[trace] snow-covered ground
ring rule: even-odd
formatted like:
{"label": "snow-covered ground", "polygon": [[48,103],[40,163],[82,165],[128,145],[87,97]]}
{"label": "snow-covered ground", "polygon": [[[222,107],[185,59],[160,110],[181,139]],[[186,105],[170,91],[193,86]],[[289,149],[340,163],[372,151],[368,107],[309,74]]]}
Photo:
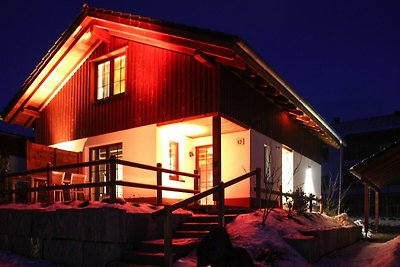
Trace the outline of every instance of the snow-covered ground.
{"label": "snow-covered ground", "polygon": [[[384,243],[374,243],[362,240],[351,246],[334,252],[324,257],[314,265],[310,264],[295,250],[284,241],[283,237],[302,237],[301,231],[310,230],[335,228],[339,226],[348,226],[354,223],[344,214],[333,218],[325,215],[314,213],[304,216],[295,216],[289,219],[285,211],[277,209],[269,215],[265,225],[261,225],[262,215],[260,211],[254,213],[239,215],[227,228],[234,246],[244,247],[255,258],[262,258],[262,261],[254,261],[258,267],[271,266],[318,266],[322,267],[331,266],[370,266],[375,267],[400,266],[400,236]],[[0,251],[0,266],[11,267],[23,267],[27,266],[38,267],[53,267],[60,266],[45,261],[26,258],[4,251]],[[129,212],[153,212],[157,207],[146,204],[134,204],[128,203],[124,205],[91,202],[86,208],[112,207],[125,209]],[[20,209],[30,208],[45,209],[79,208],[77,201],[66,204],[59,203],[44,207],[36,203],[36,206],[19,204],[7,205],[0,205],[0,208],[10,207]],[[175,267],[183,267],[196,266],[196,259],[195,250],[191,254],[175,263]],[[399,220],[381,220],[382,225],[399,226]],[[186,212],[182,210],[177,212]]]}
{"label": "snow-covered ground", "polygon": [[[332,218],[325,215],[314,213],[306,217],[302,216],[298,216],[294,219],[290,219],[286,216],[286,212],[282,210],[276,210],[270,214],[265,225],[261,225],[261,212],[250,214],[241,215],[234,221],[227,226],[233,245],[246,248],[249,253],[256,259],[263,258],[263,261],[255,261],[256,266],[262,267],[267,266],[294,266],[298,267],[317,266],[325,267],[330,266],[375,266],[380,267],[393,266],[400,266],[400,237],[397,237],[385,243],[372,243],[368,241],[362,240],[353,245],[335,252],[324,257],[318,262],[314,264],[309,263],[295,250],[284,241],[283,237],[302,237],[301,231],[316,229],[328,229],[340,226],[349,226],[354,223],[344,214]],[[178,267],[189,266],[196,266],[196,259],[195,250],[189,256],[179,260],[174,266]],[[265,262],[266,258],[270,262]],[[267,253],[268,257],[264,257]]]}

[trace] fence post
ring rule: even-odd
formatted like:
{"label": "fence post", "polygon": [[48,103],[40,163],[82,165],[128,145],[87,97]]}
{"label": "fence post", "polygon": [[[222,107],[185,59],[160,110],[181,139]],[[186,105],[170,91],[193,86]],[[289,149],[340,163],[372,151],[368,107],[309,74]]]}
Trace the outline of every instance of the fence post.
{"label": "fence post", "polygon": [[256,168],[256,202],[255,207],[256,209],[260,209],[261,207],[261,170],[260,168]]}
{"label": "fence post", "polygon": [[224,182],[220,181],[218,185],[218,199],[217,203],[218,211],[218,225],[219,227],[223,227],[225,226],[224,215]]}
{"label": "fence post", "polygon": [[164,265],[162,266],[172,266],[173,261],[172,260],[172,213],[169,205],[165,205],[164,208],[165,212],[166,212],[164,220]]}
{"label": "fence post", "polygon": [[110,158],[110,191],[109,189],[110,195],[110,203],[115,203],[116,201],[116,157],[115,155],[111,155]]}
{"label": "fence post", "polygon": [[161,190],[162,182],[162,173],[161,171],[162,165],[161,163],[157,163],[156,165],[157,169],[156,175],[157,191],[157,199],[156,201],[158,206],[162,205],[162,188]]}
{"label": "fence post", "polygon": [[282,189],[282,185],[280,185],[279,188],[278,204],[278,206],[281,210],[283,207],[283,202]]}
{"label": "fence post", "polygon": [[198,174],[199,176],[199,172],[198,170],[194,170],[194,175],[196,175],[198,176],[194,178],[194,188],[195,190],[199,190],[200,189],[200,185],[199,184],[200,180]]}
{"label": "fence post", "polygon": [[312,212],[313,204],[313,195],[311,192],[309,195],[309,212],[311,213]]}
{"label": "fence post", "polygon": [[51,194],[49,188],[50,185],[51,187],[50,181],[51,183],[50,178],[51,180],[50,175],[50,169],[52,165],[51,161],[50,163],[49,161],[47,164],[46,176],[47,190],[46,189],[47,193],[47,202],[49,203],[51,200]]}
{"label": "fence post", "polygon": [[324,209],[323,204],[323,197],[321,194],[320,199],[320,213],[322,214]]}

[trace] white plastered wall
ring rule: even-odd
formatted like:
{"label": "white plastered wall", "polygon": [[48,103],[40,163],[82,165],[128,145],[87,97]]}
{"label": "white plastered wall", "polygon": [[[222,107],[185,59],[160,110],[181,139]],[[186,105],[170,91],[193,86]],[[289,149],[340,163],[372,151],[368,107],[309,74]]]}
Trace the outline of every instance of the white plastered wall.
{"label": "white plastered wall", "polygon": [[[156,131],[157,127],[156,124],[145,126],[91,137],[53,145],[52,147],[78,152],[83,151],[83,161],[89,161],[89,152],[91,148],[118,143],[122,143],[122,150],[123,152],[122,159],[128,161],[140,163],[148,165],[155,166],[157,162],[156,159]],[[156,176],[154,171],[149,171],[141,169],[124,166],[123,169],[123,180],[133,182],[151,184],[156,184]],[[123,190],[123,195],[125,198],[136,197],[154,197],[156,194],[155,190],[124,187]],[[89,174],[88,168],[86,168],[84,173]]]}
{"label": "white plastered wall", "polygon": [[[162,164],[163,168],[169,169],[169,142],[177,142],[179,147],[179,171],[193,174],[195,169],[195,155],[191,156],[190,152],[194,153],[193,142],[194,139],[186,137],[178,132],[172,132],[172,133],[168,130],[160,128],[157,128],[157,147],[156,145],[157,156],[156,157],[158,162]],[[169,173],[164,173],[162,179],[163,186],[178,188],[190,189],[193,190],[194,188],[194,178],[182,176],[179,177],[179,181],[171,180],[169,178]],[[194,194],[176,192],[170,191],[163,191],[163,197],[173,199],[179,199],[188,198]]]}
{"label": "white plastered wall", "polygon": [[293,185],[295,190],[300,187],[307,195],[312,194],[318,197],[321,195],[321,165],[314,161],[302,155],[295,151],[294,152],[294,159],[293,161],[294,165],[294,169],[297,169],[294,174],[294,181]]}
{"label": "white plastered wall", "polygon": [[[221,139],[221,178],[223,182],[226,182],[244,174],[250,171],[250,135],[248,130],[232,133],[222,134]],[[250,188],[248,181],[243,181],[229,188],[225,192],[225,198],[241,198],[248,197]],[[198,146],[212,145],[212,136],[194,139],[193,140],[193,149]]]}
{"label": "white plastered wall", "polygon": [[[282,153],[281,144],[270,138],[260,133],[255,130],[251,129],[250,131],[251,135],[251,171],[257,168],[261,168],[261,185],[265,190],[265,185],[264,178],[265,174],[264,165],[264,146],[266,145],[270,147],[271,163],[270,171],[272,178],[275,182],[275,190],[278,190],[281,180],[282,173],[281,169],[282,163]],[[255,178],[252,178],[251,183],[251,188],[255,188],[256,182]],[[255,191],[251,189],[251,197],[255,198]]]}

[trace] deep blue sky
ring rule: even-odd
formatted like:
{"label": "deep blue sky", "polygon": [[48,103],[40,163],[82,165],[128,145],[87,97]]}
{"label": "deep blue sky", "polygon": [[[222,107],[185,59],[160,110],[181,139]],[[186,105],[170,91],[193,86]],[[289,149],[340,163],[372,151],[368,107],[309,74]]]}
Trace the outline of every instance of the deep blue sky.
{"label": "deep blue sky", "polygon": [[344,120],[388,114],[400,109],[400,1],[378,1],[366,0],[362,1],[342,0],[323,1],[317,0],[292,1],[252,0],[203,0],[199,1],[183,0],[107,0],[97,1],[59,0],[55,1],[43,0],[27,1],[1,0],[0,5],[1,14],[0,21],[2,25],[0,47],[0,84],[1,88],[0,110],[2,110],[55,41],[80,12],[85,2],[92,6],[112,9],[204,28],[240,36],[253,49],[329,122],[335,117],[340,117]]}

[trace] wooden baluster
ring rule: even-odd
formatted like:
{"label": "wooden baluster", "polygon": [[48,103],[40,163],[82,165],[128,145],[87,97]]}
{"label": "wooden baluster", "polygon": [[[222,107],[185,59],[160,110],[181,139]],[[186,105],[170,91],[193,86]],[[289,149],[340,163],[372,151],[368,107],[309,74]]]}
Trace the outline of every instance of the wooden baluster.
{"label": "wooden baluster", "polygon": [[110,191],[109,189],[110,195],[110,203],[115,203],[116,201],[116,156],[114,155],[113,154],[110,158]]}
{"label": "wooden baluster", "polygon": [[156,201],[158,206],[162,205],[162,197],[163,199],[162,192],[162,188],[161,190],[162,182],[162,170],[161,172],[162,165],[161,163],[157,163],[157,171],[156,175],[157,189],[157,199]]}

